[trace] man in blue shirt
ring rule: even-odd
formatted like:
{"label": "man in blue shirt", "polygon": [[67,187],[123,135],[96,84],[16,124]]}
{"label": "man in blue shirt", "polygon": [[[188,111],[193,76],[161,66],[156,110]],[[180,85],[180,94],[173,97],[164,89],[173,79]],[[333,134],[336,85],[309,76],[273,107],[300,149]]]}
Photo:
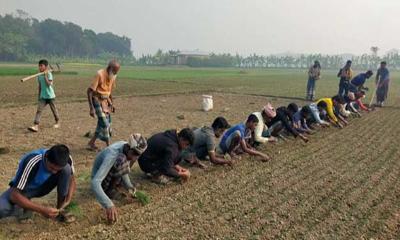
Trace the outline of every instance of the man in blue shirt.
{"label": "man in blue shirt", "polygon": [[349,91],[355,93],[362,90],[368,90],[368,88],[364,87],[364,84],[368,78],[369,79],[373,74],[374,73],[370,70],[366,71],[368,72],[358,74],[358,75],[351,80],[349,86]]}
{"label": "man in blue shirt", "polygon": [[[61,210],[69,204],[75,191],[76,187],[73,164],[68,147],[64,145],[56,145],[48,149],[41,149],[30,152],[21,158],[16,175],[10,183],[10,188],[0,196],[0,218],[12,216],[20,217],[30,211],[35,211],[48,218],[57,219],[66,219],[62,217],[58,218],[64,213]],[[57,188],[57,208],[47,207],[30,200],[33,198],[38,198],[49,194],[55,188]]]}
{"label": "man in blue shirt", "polygon": [[254,114],[250,114],[246,122],[247,123],[241,123],[228,129],[223,136],[218,147],[217,153],[224,154],[228,153],[230,156],[234,156],[239,149],[246,153],[250,155],[262,157],[262,161],[266,161],[271,160],[269,156],[263,153],[257,151],[249,146],[246,140],[250,138],[255,129],[259,123],[259,119]]}

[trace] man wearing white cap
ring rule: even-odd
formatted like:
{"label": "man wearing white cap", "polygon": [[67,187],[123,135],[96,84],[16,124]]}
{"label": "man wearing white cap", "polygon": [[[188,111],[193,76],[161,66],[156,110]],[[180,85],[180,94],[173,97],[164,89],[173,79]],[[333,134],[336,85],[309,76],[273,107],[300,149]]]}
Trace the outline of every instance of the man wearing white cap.
{"label": "man wearing white cap", "polygon": [[100,152],[95,159],[92,170],[91,183],[91,187],[98,201],[105,210],[108,221],[113,222],[117,220],[117,210],[110,198],[113,198],[118,192],[118,186],[120,186],[122,181],[125,188],[132,194],[134,193],[135,189],[130,180],[129,176],[130,168],[144,151],[147,147],[147,140],[139,134],[134,134],[129,137],[128,141],[120,141],[114,143]]}
{"label": "man wearing white cap", "polygon": [[259,123],[255,129],[254,132],[254,140],[253,138],[254,144],[252,145],[257,145],[262,143],[271,142],[276,142],[277,140],[275,137],[271,136],[271,134],[267,127],[266,122],[270,119],[274,118],[276,116],[276,112],[275,110],[270,103],[267,103],[263,108],[261,112],[255,112],[251,114],[255,115],[259,120]]}

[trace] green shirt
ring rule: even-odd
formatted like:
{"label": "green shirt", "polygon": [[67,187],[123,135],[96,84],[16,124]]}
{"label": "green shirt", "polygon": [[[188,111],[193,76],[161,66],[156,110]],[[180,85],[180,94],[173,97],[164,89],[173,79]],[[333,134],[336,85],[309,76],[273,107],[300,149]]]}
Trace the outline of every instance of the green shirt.
{"label": "green shirt", "polygon": [[[42,99],[53,99],[56,97],[55,94],[54,90],[53,85],[47,85],[45,78],[45,74],[38,76],[38,81],[40,88],[40,94],[39,98]],[[48,79],[49,81],[53,81],[53,77],[51,72],[48,72]]]}

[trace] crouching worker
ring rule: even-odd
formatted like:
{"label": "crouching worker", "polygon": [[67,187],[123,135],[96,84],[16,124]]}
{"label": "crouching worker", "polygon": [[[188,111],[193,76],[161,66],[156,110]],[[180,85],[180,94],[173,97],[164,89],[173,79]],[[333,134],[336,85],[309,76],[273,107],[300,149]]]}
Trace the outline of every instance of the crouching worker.
{"label": "crouching worker", "polygon": [[[75,218],[63,210],[71,201],[76,188],[76,185],[73,173],[74,173],[73,163],[67,146],[63,145],[55,145],[49,149],[41,149],[30,152],[21,158],[16,175],[10,183],[10,188],[0,196],[0,218],[15,216],[19,220],[26,220],[31,217],[33,211],[39,213],[45,217],[57,220],[63,222],[72,222]],[[33,198],[40,198],[50,193],[55,188],[57,188],[57,204],[56,208],[43,206],[30,200]]]}
{"label": "crouching worker", "polygon": [[224,158],[216,153],[216,139],[222,136],[223,134],[230,126],[225,118],[221,117],[217,117],[213,122],[211,127],[205,126],[201,128],[196,129],[193,131],[194,135],[194,142],[192,146],[187,149],[182,151],[182,156],[185,161],[203,168],[206,167],[201,163],[200,163],[199,159],[206,159],[208,155],[209,161],[214,164],[221,165],[232,165],[232,161],[224,159]]}
{"label": "crouching worker", "polygon": [[187,181],[190,177],[190,171],[178,165],[181,160],[181,151],[186,149],[194,143],[194,135],[192,130],[188,128],[183,128],[178,134],[177,130],[169,130],[154,135],[148,139],[148,146],[144,153],[139,157],[138,162],[141,170],[151,177],[154,182],[160,183],[164,183],[168,182],[170,177],[177,180]]}
{"label": "crouching worker", "polygon": [[324,128],[330,126],[330,123],[320,118],[321,112],[324,112],[327,107],[327,106],[326,102],[322,101],[318,104],[314,103],[311,103],[307,106],[310,108],[311,112],[311,118],[310,116],[307,120],[307,124],[308,124],[310,128],[312,128],[312,124],[316,124],[316,125]]}
{"label": "crouching worker", "polygon": [[329,122],[336,126],[340,128],[342,128],[348,124],[348,122],[341,115],[338,110],[342,108],[343,100],[340,96],[337,95],[331,98],[323,98],[318,100],[317,103],[318,108],[320,108],[320,111],[326,112],[327,118]]}
{"label": "crouching worker", "polygon": [[108,222],[113,222],[117,220],[117,210],[111,199],[114,199],[123,194],[118,190],[122,183],[129,193],[129,197],[134,197],[135,189],[130,180],[129,175],[130,169],[131,167],[147,147],[146,139],[139,134],[134,134],[129,137],[128,142],[124,141],[116,142],[103,150],[97,155],[92,169],[91,182],[91,186],[97,200],[105,210],[106,215]]}
{"label": "crouching worker", "polygon": [[253,144],[251,145],[256,146],[257,146],[263,143],[270,142],[277,142],[277,137],[276,139],[273,135],[272,137],[272,132],[273,128],[269,129],[267,125],[266,124],[268,121],[276,116],[276,112],[275,110],[270,103],[266,103],[268,104],[263,108],[261,112],[254,112],[253,115],[254,115],[258,118],[259,122],[256,127],[254,131],[253,138],[254,136]]}
{"label": "crouching worker", "polygon": [[237,125],[232,127],[226,131],[221,140],[218,148],[217,153],[224,154],[228,153],[231,157],[235,157],[236,154],[244,152],[254,156],[258,156],[262,158],[262,161],[266,161],[271,160],[269,156],[263,153],[257,151],[250,146],[249,145],[246,140],[250,138],[259,123],[259,119],[254,114],[250,114],[246,122],[247,123],[241,123]]}

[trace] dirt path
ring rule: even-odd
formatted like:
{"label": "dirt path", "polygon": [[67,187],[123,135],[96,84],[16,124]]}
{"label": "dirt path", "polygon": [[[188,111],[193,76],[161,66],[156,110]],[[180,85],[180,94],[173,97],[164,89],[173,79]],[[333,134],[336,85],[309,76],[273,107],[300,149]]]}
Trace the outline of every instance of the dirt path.
{"label": "dirt path", "polygon": [[[83,135],[94,128],[95,122],[88,117],[86,103],[60,104],[63,120],[61,130],[50,129],[51,121],[50,115],[45,115],[43,131],[37,134],[28,133],[25,129],[29,125],[35,110],[34,106],[4,109],[5,120],[0,125],[0,144],[13,143],[11,154],[0,155],[1,168],[0,173],[0,189],[5,189],[7,183],[14,174],[19,156],[29,150],[59,142],[66,143],[71,147],[76,164],[79,187],[76,198],[84,212],[78,222],[70,225],[57,224],[35,215],[34,224],[17,225],[13,219],[0,220],[1,232],[8,238],[33,239],[180,239],[338,239],[398,239],[400,235],[400,192],[397,186],[400,172],[398,137],[400,133],[399,123],[400,109],[395,107],[381,109],[353,120],[345,130],[325,129],[312,136],[309,145],[293,139],[289,142],[263,146],[263,150],[271,154],[275,160],[267,163],[262,163],[252,158],[244,158],[232,168],[211,166],[205,171],[194,169],[193,178],[186,184],[173,184],[163,187],[145,181],[136,167],[131,177],[153,198],[151,204],[142,207],[137,203],[119,206],[120,217],[119,222],[110,227],[104,223],[103,212],[90,193],[88,179],[94,154],[86,151],[83,147],[87,140]],[[139,131],[148,136],[163,129],[172,127],[199,126],[210,123],[216,116],[223,115],[232,123],[244,120],[247,114],[260,108],[267,99],[262,97],[217,94],[213,97],[216,108],[213,112],[206,113],[199,111],[201,95],[183,95],[117,99],[117,112],[114,117],[115,139],[123,139],[131,132]],[[176,119],[179,114],[185,114],[185,120]],[[279,100],[275,104],[287,104],[287,100]],[[46,198],[47,203],[52,204],[54,199]]]}

